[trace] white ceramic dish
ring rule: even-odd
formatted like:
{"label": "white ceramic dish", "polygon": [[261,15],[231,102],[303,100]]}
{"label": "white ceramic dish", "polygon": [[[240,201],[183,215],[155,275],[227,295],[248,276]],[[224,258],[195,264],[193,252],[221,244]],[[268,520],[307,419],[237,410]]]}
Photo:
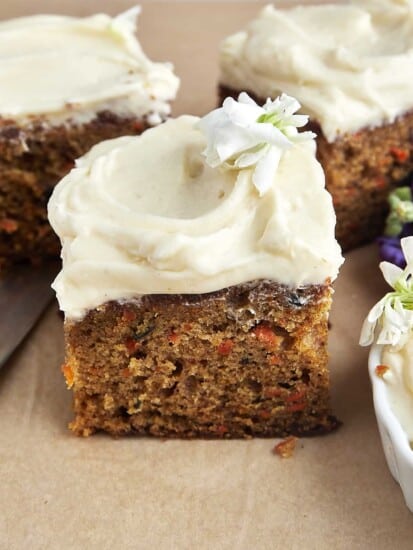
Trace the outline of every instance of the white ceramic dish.
{"label": "white ceramic dish", "polygon": [[376,366],[381,364],[381,360],[382,346],[376,344],[371,347],[369,355],[369,372],[373,390],[374,406],[379,430],[384,451],[388,466],[394,478],[400,485],[408,508],[413,512],[413,451],[410,446],[407,436],[390,407],[388,398],[386,385],[383,379],[375,373]]}

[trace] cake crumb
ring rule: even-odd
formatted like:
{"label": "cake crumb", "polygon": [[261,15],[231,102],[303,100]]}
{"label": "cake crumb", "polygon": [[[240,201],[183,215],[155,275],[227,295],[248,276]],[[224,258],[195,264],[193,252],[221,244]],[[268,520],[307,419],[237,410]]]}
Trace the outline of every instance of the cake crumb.
{"label": "cake crumb", "polygon": [[384,375],[389,369],[389,367],[385,365],[377,365],[375,369],[375,373],[377,376],[382,378]]}
{"label": "cake crumb", "polygon": [[297,444],[298,438],[294,436],[289,436],[284,439],[274,446],[273,451],[272,449],[273,454],[280,456],[282,458],[291,458],[293,455]]}

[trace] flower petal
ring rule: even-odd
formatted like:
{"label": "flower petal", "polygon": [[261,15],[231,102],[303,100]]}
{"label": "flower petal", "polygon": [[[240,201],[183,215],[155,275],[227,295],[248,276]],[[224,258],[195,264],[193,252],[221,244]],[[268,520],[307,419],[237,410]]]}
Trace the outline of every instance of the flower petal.
{"label": "flower petal", "polygon": [[285,118],[286,117],[293,115],[301,106],[299,102],[294,98],[283,93],[279,97],[272,101],[268,99],[263,108],[268,112],[276,110],[280,110]]}
{"label": "flower petal", "polygon": [[257,105],[257,103],[249,96],[247,92],[244,91],[240,93],[238,97],[238,102],[242,104],[246,104]]}
{"label": "flower petal", "polygon": [[281,157],[282,151],[275,147],[270,147],[266,155],[261,158],[257,164],[253,174],[253,182],[261,197],[263,195],[269,190],[273,184],[277,168]]}
{"label": "flower petal", "polygon": [[264,111],[261,107],[254,103],[239,103],[229,96],[224,101],[222,108],[225,114],[232,123],[239,126],[244,127],[254,124]]}
{"label": "flower petal", "polygon": [[384,278],[389,285],[394,288],[397,281],[403,275],[403,270],[397,266],[389,262],[382,261],[384,262],[380,262],[379,266],[382,272]]}
{"label": "flower petal", "polygon": [[300,127],[305,126],[308,122],[309,118],[308,115],[292,115],[286,119],[286,123],[292,125],[296,127]]}
{"label": "flower petal", "polygon": [[249,132],[254,136],[257,141],[263,142],[267,142],[272,145],[285,149],[289,148],[293,143],[286,137],[284,133],[270,123],[255,123],[248,128]]}
{"label": "flower petal", "polygon": [[377,321],[383,313],[385,307],[386,301],[386,296],[385,296],[378,302],[372,307],[368,314],[367,319],[368,321],[372,323],[376,323]]}
{"label": "flower petal", "polygon": [[243,128],[236,126],[234,127],[229,121],[226,125],[219,128],[216,133],[215,140],[215,147],[219,156],[223,162],[237,154],[241,154],[246,151],[262,143],[262,140],[253,135],[248,131]]}
{"label": "flower petal", "polygon": [[266,154],[270,146],[267,144],[262,144],[254,148],[249,151],[243,153],[238,157],[234,163],[234,167],[235,166],[240,169],[248,167],[258,163],[261,158]]}
{"label": "flower petal", "polygon": [[[311,139],[315,139],[317,136],[317,134],[311,131],[306,131],[304,132],[297,132],[297,134],[293,137],[294,142],[301,143],[299,142],[307,141]],[[287,132],[286,134],[288,138],[289,136],[291,140],[293,138],[291,137],[290,137]]]}
{"label": "flower petal", "polygon": [[386,302],[386,297],[383,297],[380,301],[373,306],[369,312],[364,322],[362,327],[359,341],[360,345],[365,346],[369,345],[373,342],[374,338],[375,331],[378,323],[378,320],[382,317]]}
{"label": "flower petal", "polygon": [[372,323],[366,318],[364,322],[363,323],[360,336],[359,343],[362,346],[367,346],[372,344],[374,340],[374,335],[376,324],[377,323]]}
{"label": "flower petal", "polygon": [[394,309],[390,301],[388,301],[385,306],[385,310],[381,319],[382,323],[382,327],[377,338],[377,343],[385,345],[385,344],[396,345],[399,343],[401,336],[407,332],[408,328],[404,321],[404,316],[400,314],[400,310]]}
{"label": "flower petal", "polygon": [[406,237],[400,240],[402,250],[406,261],[407,265],[411,264],[413,261],[413,236],[409,236],[411,237]]}

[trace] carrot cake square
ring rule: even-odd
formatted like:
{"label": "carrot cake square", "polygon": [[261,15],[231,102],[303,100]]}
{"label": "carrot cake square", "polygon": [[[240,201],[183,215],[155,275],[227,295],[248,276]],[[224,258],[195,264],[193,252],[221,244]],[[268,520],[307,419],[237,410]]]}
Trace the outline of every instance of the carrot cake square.
{"label": "carrot cake square", "polygon": [[137,136],[122,137],[97,144],[56,187],[49,204],[49,220],[62,242],[63,269],[53,284],[65,319],[66,359],[62,369],[74,397],[74,419],[70,427],[76,434],[86,436],[100,430],[116,435],[132,433],[171,437],[240,437],[324,433],[338,426],[330,408],[327,342],[332,283],[343,259],[334,236],[335,215],[321,167],[316,158],[312,132],[298,132],[308,117],[294,114],[300,104],[286,95],[260,106],[242,93],[238,102],[229,97],[222,107],[201,118],[183,115]]}

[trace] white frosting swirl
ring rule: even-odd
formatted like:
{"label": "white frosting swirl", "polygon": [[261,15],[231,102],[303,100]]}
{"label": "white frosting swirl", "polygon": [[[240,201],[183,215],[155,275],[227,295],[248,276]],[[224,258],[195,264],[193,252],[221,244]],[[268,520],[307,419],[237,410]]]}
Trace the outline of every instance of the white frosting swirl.
{"label": "white frosting swirl", "polygon": [[224,171],[207,166],[201,153],[205,148],[205,138],[197,126],[198,117],[183,116],[169,121],[136,137],[124,137],[97,144],[56,187],[49,204],[49,220],[62,242],[63,268],[54,283],[60,305],[68,318],[79,318],[88,310],[110,300],[126,299],[149,293],[205,293],[255,279],[271,279],[294,286],[323,282],[328,278],[334,279],[342,260],[340,249],[334,237],[335,217],[330,196],[324,187],[324,174],[314,155],[314,142],[295,145],[283,155],[274,182],[262,198],[252,184],[252,169]]}
{"label": "white frosting swirl", "polygon": [[413,338],[412,334],[405,344],[401,347],[385,346],[382,355],[382,363],[390,369],[382,375],[387,387],[388,396],[390,405],[395,415],[398,419],[410,442],[413,442]]}
{"label": "white frosting swirl", "polygon": [[355,0],[352,4],[303,6],[281,10],[268,5],[245,30],[229,37],[223,42],[220,53],[221,83],[237,90],[248,90],[263,98],[276,96],[282,91],[297,98],[302,105],[303,111],[319,122],[327,139],[332,142],[340,134],[395,121],[395,117],[413,108],[413,95],[410,90],[413,79],[413,2],[409,0]]}
{"label": "white frosting swirl", "polygon": [[84,122],[94,117],[97,111],[107,109],[122,116],[148,116],[151,122],[156,123],[170,113],[169,102],[175,97],[179,82],[170,65],[150,61],[143,52],[135,36],[136,18],[140,9],[134,8],[114,18],[102,14],[81,18],[52,15],[39,15],[0,22],[0,116],[26,122],[33,116],[46,116],[50,123],[59,123],[68,118]]}

